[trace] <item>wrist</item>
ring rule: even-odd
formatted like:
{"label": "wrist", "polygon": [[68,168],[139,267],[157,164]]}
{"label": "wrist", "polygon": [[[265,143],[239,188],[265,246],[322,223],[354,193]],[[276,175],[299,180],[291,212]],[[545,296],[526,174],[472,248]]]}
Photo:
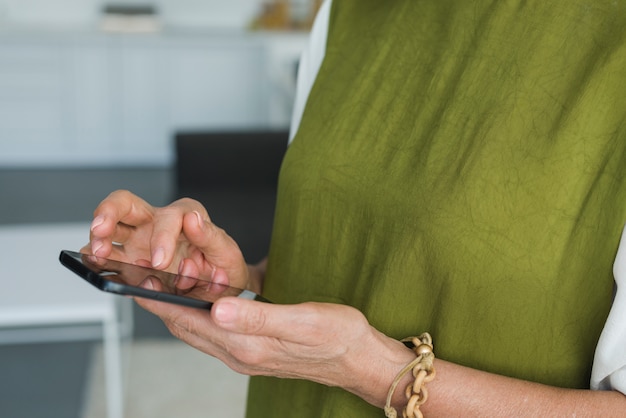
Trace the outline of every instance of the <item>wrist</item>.
{"label": "wrist", "polygon": [[415,359],[405,366],[399,373],[390,387],[387,397],[384,409],[385,415],[389,418],[397,418],[398,410],[397,406],[392,405],[392,401],[397,403],[399,399],[393,399],[399,384],[406,379],[407,374],[413,377],[413,381],[406,386],[404,391],[404,395],[406,399],[406,405],[402,410],[402,417],[423,417],[420,407],[428,400],[428,393],[425,384],[435,379],[435,372],[434,363],[435,357],[433,351],[432,339],[429,333],[424,333],[417,337],[408,337],[402,340],[402,342],[412,346],[412,350],[416,355]]}
{"label": "wrist", "polygon": [[263,260],[256,264],[248,264],[248,280],[247,289],[257,294],[261,294],[266,270],[267,259],[263,259]]}
{"label": "wrist", "polygon": [[[347,384],[343,387],[371,404],[380,408],[384,407],[389,389],[399,372],[409,363],[415,359],[415,353],[401,342],[385,335],[371,327],[371,335],[362,344],[360,352],[365,353],[361,356],[350,356],[348,369],[350,372],[346,374]],[[407,403],[404,394],[404,388],[413,381],[410,372],[399,382],[398,387],[402,389],[395,392],[392,401],[392,406],[399,410]]]}

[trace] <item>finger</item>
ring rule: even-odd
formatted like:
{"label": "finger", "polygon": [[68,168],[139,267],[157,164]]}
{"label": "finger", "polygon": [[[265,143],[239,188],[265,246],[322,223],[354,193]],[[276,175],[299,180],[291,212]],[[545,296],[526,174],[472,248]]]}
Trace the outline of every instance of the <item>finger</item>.
{"label": "finger", "polygon": [[91,226],[91,231],[95,236],[102,237],[110,237],[115,232],[115,228],[118,223],[121,223],[132,226],[142,225],[152,219],[154,208],[144,200],[126,190],[118,190],[113,192],[102,201],[94,211],[94,219]]}
{"label": "finger", "polygon": [[184,232],[189,241],[200,249],[205,256],[211,256],[221,254],[224,249],[228,249],[235,245],[234,241],[225,232],[211,221],[208,215],[204,215],[198,211],[193,211],[185,215],[184,222]]}
{"label": "finger", "polygon": [[112,245],[112,241],[125,241],[128,237],[131,231],[131,227],[144,224],[152,219],[154,209],[148,203],[129,192],[124,190],[119,190],[112,193],[100,203],[94,212],[94,217],[90,229],[91,252],[98,255],[105,257],[109,256],[113,250]]}
{"label": "finger", "polygon": [[210,313],[217,325],[231,332],[243,334],[270,337],[302,344],[311,344],[320,343],[315,338],[322,328],[327,331],[332,320],[319,308],[319,304],[309,303],[297,305],[277,305],[236,298],[228,297],[217,300]]}
{"label": "finger", "polygon": [[[141,307],[158,316],[165,321],[183,315],[189,308],[167,302],[144,298],[139,297],[135,297],[136,301]],[[153,291],[162,291],[163,286],[160,281],[150,277],[146,277],[138,286],[142,288]]]}
{"label": "finger", "polygon": [[[140,307],[158,316],[165,324],[173,335],[187,342],[196,347],[200,346],[205,337],[201,337],[201,335],[210,335],[215,336],[223,334],[223,331],[213,325],[210,319],[210,314],[208,310],[188,307],[167,302],[144,298],[135,297],[135,300]],[[158,286],[151,288],[152,283],[147,282],[143,284],[147,289],[157,290]]]}
{"label": "finger", "polygon": [[189,242],[195,246],[199,251],[190,257],[198,264],[202,274],[210,274],[210,280],[236,287],[247,287],[248,269],[244,258],[237,244],[226,232],[212,223],[208,216],[204,217],[200,212],[195,211],[186,215],[183,221],[183,231]]}
{"label": "finger", "polygon": [[118,222],[114,227],[114,231],[110,236],[102,237],[97,237],[94,233],[90,233],[90,252],[95,255],[106,256],[114,255],[116,252],[115,244],[124,244],[131,238],[136,228]]}
{"label": "finger", "polygon": [[155,213],[155,222],[150,242],[152,258],[152,265],[156,268],[167,268],[173,261],[179,239],[183,231],[183,219],[187,213],[202,211],[208,218],[208,215],[200,203],[191,199],[181,199],[165,207],[157,209]]}
{"label": "finger", "polygon": [[142,282],[138,284],[138,287],[143,288],[149,290],[153,290],[158,292],[162,291],[163,287],[163,285],[159,279],[153,276],[147,276]]}
{"label": "finger", "polygon": [[188,290],[192,289],[202,283],[202,282],[195,278],[191,276],[181,275],[176,275],[173,285],[178,289],[182,291]]}
{"label": "finger", "polygon": [[188,258],[182,260],[179,267],[178,274],[182,277],[188,278],[198,282],[210,283],[219,285],[228,286],[229,284],[229,280],[227,274],[222,268],[212,267],[210,272],[203,274],[197,265],[204,263],[204,260],[196,260]]}
{"label": "finger", "polygon": [[179,275],[194,278],[199,278],[200,274],[197,263],[193,260],[188,258],[184,258],[181,262],[179,266],[178,273]]}

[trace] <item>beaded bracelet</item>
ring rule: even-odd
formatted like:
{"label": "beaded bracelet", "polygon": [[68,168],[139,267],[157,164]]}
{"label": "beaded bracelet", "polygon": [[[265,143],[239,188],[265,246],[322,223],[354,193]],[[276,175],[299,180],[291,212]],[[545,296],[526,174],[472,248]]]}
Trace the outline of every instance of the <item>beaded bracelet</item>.
{"label": "beaded bracelet", "polygon": [[424,333],[418,337],[409,337],[400,341],[405,342],[409,342],[413,346],[413,350],[417,355],[416,359],[403,368],[395,378],[389,390],[384,411],[387,418],[397,418],[397,411],[391,405],[391,399],[396,388],[402,378],[411,370],[414,378],[414,382],[406,387],[405,394],[408,401],[406,406],[403,411],[403,418],[424,418],[420,410],[420,406],[426,402],[428,395],[425,384],[431,381],[435,378],[435,368],[433,367],[434,357],[432,339],[429,333]]}

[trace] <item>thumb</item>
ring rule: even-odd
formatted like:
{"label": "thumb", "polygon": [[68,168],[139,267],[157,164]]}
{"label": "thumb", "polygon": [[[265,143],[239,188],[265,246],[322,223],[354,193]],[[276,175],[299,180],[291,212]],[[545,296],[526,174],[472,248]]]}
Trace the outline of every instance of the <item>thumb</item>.
{"label": "thumb", "polygon": [[285,317],[281,314],[279,305],[274,306],[270,304],[232,297],[225,297],[216,301],[211,310],[212,317],[217,325],[229,331],[242,334],[281,338],[285,336],[283,331],[285,327],[291,327],[291,322],[289,317]]}
{"label": "thumb", "polygon": [[324,316],[315,303],[307,303],[295,305],[281,305],[230,297],[225,297],[216,301],[211,310],[211,314],[214,321],[219,327],[229,331],[241,334],[269,337],[306,345],[310,337],[315,337],[321,328],[326,328]]}

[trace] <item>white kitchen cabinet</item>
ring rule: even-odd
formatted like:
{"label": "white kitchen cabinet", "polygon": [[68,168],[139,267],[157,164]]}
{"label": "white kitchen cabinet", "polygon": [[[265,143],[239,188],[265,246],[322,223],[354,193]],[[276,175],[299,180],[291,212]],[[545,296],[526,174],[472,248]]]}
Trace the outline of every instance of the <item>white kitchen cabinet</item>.
{"label": "white kitchen cabinet", "polygon": [[[294,74],[290,71],[276,72],[276,68],[293,67],[307,37],[299,34],[267,35],[241,32],[225,33],[201,33],[187,32],[134,35],[91,32],[74,33],[42,31],[38,32],[0,32],[0,166],[85,166],[121,164],[166,165],[173,160],[172,138],[175,131],[271,128],[285,128],[289,121],[289,84]],[[288,40],[289,49],[277,54],[281,39]]]}
{"label": "white kitchen cabinet", "polygon": [[63,87],[67,82],[68,73],[67,68],[68,63],[63,54],[56,47],[56,43],[43,42],[36,44],[9,43],[0,46],[0,140],[3,146],[0,154],[3,158],[20,150],[32,150],[38,153],[46,154],[54,151],[55,144],[49,141],[41,141],[42,137],[53,136],[65,143],[63,135],[67,131],[68,123],[67,103]]}
{"label": "white kitchen cabinet", "polygon": [[115,89],[115,65],[106,39],[93,39],[83,42],[75,42],[58,48],[65,51],[67,64],[67,75],[61,87],[65,93],[67,126],[62,138],[48,137],[42,136],[39,140],[59,144],[58,151],[64,154],[55,156],[59,163],[71,160],[88,164],[112,154],[119,146],[120,129],[114,114],[117,93]]}
{"label": "white kitchen cabinet", "polygon": [[169,45],[168,58],[168,90],[170,117],[173,125],[191,128],[200,128],[207,123],[213,126],[231,127],[236,126],[259,126],[267,123],[266,88],[266,76],[264,72],[264,60],[265,54],[262,42],[249,42],[244,45],[227,41],[221,43],[189,46],[173,44]]}

